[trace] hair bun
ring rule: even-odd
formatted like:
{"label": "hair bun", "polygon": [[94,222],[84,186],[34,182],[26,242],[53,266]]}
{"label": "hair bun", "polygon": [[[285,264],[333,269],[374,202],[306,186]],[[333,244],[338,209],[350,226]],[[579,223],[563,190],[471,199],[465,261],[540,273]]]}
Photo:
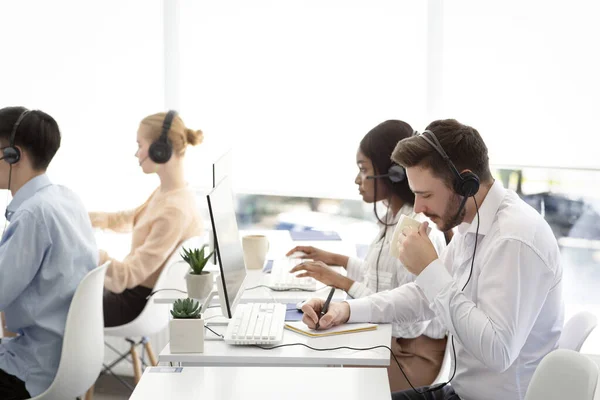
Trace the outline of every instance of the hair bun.
{"label": "hair bun", "polygon": [[187,143],[193,146],[200,144],[203,140],[204,136],[203,132],[200,130],[194,130],[187,128],[186,129],[186,139]]}

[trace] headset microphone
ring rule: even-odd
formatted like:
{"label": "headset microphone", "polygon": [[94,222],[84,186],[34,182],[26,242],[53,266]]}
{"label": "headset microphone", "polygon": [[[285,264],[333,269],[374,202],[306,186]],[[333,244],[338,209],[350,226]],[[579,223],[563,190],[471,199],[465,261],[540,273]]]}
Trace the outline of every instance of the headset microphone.
{"label": "headset microphone", "polygon": [[388,174],[374,175],[366,176],[366,179],[372,179],[387,178],[393,183],[397,183],[402,181],[406,179],[406,174],[404,168],[396,164],[392,164],[388,170]]}
{"label": "headset microphone", "polygon": [[465,196],[464,196],[462,200],[458,209],[458,211],[454,219],[457,220],[464,208],[469,197]]}
{"label": "headset microphone", "polygon": [[139,166],[143,166],[142,165],[149,157],[150,156],[146,156],[146,157],[142,159],[139,163]]}

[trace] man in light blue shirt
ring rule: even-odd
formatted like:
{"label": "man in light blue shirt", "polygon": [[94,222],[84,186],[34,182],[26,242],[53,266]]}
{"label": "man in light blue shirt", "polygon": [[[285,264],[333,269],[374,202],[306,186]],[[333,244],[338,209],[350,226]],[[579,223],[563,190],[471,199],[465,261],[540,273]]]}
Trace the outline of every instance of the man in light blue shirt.
{"label": "man in light blue shirt", "polygon": [[18,334],[13,338],[3,338],[0,344],[0,399],[26,399],[38,395],[47,389],[53,381],[59,365],[66,320],[73,295],[82,278],[97,265],[98,253],[88,215],[80,199],[68,189],[51,183],[45,172],[60,145],[60,133],[54,118],[38,110],[29,111],[21,107],[9,107],[0,110],[0,188],[10,190],[14,197],[6,209],[6,218],[9,223],[5,228],[0,243],[0,310],[4,311],[7,329]]}

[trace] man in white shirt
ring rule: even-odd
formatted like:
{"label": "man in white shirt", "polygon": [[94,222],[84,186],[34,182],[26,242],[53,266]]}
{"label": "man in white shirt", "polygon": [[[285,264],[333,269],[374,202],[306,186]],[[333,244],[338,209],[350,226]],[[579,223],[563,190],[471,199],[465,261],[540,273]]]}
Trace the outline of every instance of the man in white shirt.
{"label": "man in white shirt", "polygon": [[[454,120],[433,121],[424,133],[401,141],[392,155],[393,161],[405,167],[411,189],[415,194],[415,212],[424,212],[443,232],[457,226],[459,230],[439,259],[426,233],[427,223],[422,224],[419,232],[407,232],[399,247],[401,261],[409,271],[417,276],[416,281],[393,290],[358,299],[330,305],[328,313],[320,319],[320,330],[346,322],[411,322],[436,319],[447,328],[452,338],[448,343],[455,348],[452,369],[456,368],[456,374],[451,384],[439,390],[430,391],[424,396],[412,390],[393,394],[393,399],[523,400],[536,367],[544,356],[556,348],[563,324],[562,272],[558,247],[551,229],[544,219],[513,192],[506,190],[491,177],[486,145],[477,131]],[[305,324],[315,327],[323,301],[314,298],[303,307]]]}

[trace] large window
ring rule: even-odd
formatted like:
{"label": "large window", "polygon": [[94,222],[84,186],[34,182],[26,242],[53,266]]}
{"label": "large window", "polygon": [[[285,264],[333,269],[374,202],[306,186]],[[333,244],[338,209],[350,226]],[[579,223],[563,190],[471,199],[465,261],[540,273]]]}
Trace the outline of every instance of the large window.
{"label": "large window", "polygon": [[234,150],[234,185],[238,192],[321,197],[358,197],[353,181],[356,174],[355,155],[360,139],[375,125],[387,119],[404,119],[420,130],[424,123],[425,87],[426,2],[389,0],[359,1],[235,1],[203,2],[187,0],[180,3],[181,109],[186,118],[206,131],[206,151],[219,152],[231,145]]}
{"label": "large window", "polygon": [[599,140],[597,118],[600,102],[600,58],[597,50],[600,27],[596,20],[600,12],[600,3],[592,0],[556,1],[534,0],[512,0],[497,2],[470,0],[444,1],[444,26],[443,101],[444,117],[454,117],[479,129],[490,149],[491,161],[496,164],[510,164],[561,167],[600,167],[597,156]]}
{"label": "large window", "polygon": [[2,45],[2,61],[0,65],[0,107],[18,105],[41,109],[57,119],[63,135],[61,147],[48,172],[55,182],[66,184],[77,192],[89,208],[110,210],[138,205],[146,198],[157,182],[154,177],[147,177],[142,174],[134,157],[138,124],[145,115],[162,110],[164,106],[163,69],[163,33],[162,2],[158,0],[84,2],[72,0],[2,2],[0,6],[0,41]]}

